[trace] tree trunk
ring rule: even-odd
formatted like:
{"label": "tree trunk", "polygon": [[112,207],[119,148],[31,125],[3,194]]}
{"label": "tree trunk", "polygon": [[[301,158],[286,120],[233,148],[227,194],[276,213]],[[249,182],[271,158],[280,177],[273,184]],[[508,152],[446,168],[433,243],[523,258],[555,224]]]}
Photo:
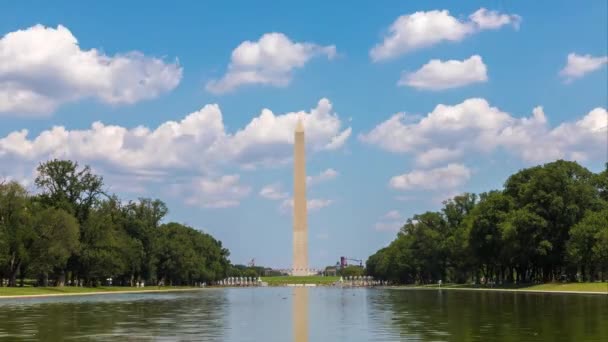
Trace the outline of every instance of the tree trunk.
{"label": "tree trunk", "polygon": [[59,274],[58,277],[56,286],[61,287],[63,287],[65,284],[65,270],[62,269]]}
{"label": "tree trunk", "polygon": [[11,287],[15,287],[16,285],[17,274],[18,274],[20,267],[21,262],[20,261],[15,265],[11,265],[11,268],[9,272],[9,281],[8,286]]}
{"label": "tree trunk", "polygon": [[516,275],[517,280],[517,284],[521,284],[524,280],[523,278],[524,274],[523,269],[522,267],[517,267],[516,270],[517,274]]}

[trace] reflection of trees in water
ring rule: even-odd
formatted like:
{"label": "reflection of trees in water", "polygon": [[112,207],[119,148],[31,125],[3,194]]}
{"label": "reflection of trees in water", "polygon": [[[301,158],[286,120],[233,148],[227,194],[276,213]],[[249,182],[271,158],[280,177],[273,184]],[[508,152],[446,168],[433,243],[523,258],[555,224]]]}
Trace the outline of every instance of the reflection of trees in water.
{"label": "reflection of trees in water", "polygon": [[399,290],[380,291],[368,299],[374,315],[384,317],[384,324],[389,324],[398,329],[401,337],[406,338],[440,341],[486,341],[496,339],[503,341],[608,341],[608,296],[600,296],[479,292],[422,290],[423,291]]}
{"label": "reflection of trees in water", "polygon": [[[224,291],[212,290],[172,295],[161,295],[155,294],[136,296],[137,300],[95,301],[87,301],[37,304],[21,304],[14,306],[0,306],[0,339],[5,338],[12,340],[41,340],[58,341],[70,338],[93,340],[154,340],[160,338],[183,339],[211,339],[220,340],[223,334],[225,311],[228,307]],[[172,297],[167,301],[167,296]]]}

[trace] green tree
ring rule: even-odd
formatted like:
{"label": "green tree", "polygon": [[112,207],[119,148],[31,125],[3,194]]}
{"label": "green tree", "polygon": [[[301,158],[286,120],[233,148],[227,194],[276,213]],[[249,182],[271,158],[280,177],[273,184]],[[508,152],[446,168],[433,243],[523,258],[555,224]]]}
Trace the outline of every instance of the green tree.
{"label": "green tree", "polygon": [[486,280],[498,273],[502,265],[500,264],[503,245],[502,234],[500,226],[504,221],[512,205],[510,199],[499,191],[492,191],[492,192],[481,194],[479,203],[472,212],[469,222],[470,226],[468,240],[476,264],[478,268],[482,273]]}
{"label": "green tree", "polygon": [[413,219],[409,219],[401,230],[399,234],[409,236],[396,245],[405,244],[409,250],[406,254],[410,257],[403,261],[403,251],[400,247],[396,255],[396,259],[398,263],[409,268],[413,268],[416,280],[421,283],[433,283],[441,279],[445,279],[447,262],[447,252],[445,247],[441,242],[441,238],[447,236],[448,227],[447,222],[441,214],[437,212],[428,212],[418,215],[414,215]]}
{"label": "green tree", "polygon": [[466,217],[475,207],[477,203],[477,195],[469,193],[464,193],[464,194],[455,196],[454,198],[444,201],[443,204],[442,212],[448,224],[452,228],[457,228],[461,226]]}
{"label": "green tree", "polygon": [[28,207],[30,201],[26,190],[18,182],[9,182],[4,184],[0,184],[0,230],[3,237],[5,248],[4,256],[5,262],[4,268],[9,280],[9,286],[16,286],[17,277],[22,268],[29,258],[29,253],[34,237],[31,227],[31,217]]}
{"label": "green tree", "polygon": [[340,272],[340,275],[345,277],[352,276],[350,277],[357,276],[362,276],[366,273],[363,267],[352,265],[344,267]]}
{"label": "green tree", "polygon": [[608,229],[604,228],[596,235],[597,238],[596,243],[593,248],[594,253],[598,261],[598,263],[602,273],[602,281],[608,281]]}
{"label": "green tree", "polygon": [[[379,250],[374,254],[369,257],[366,262],[366,274],[374,277],[379,279],[388,280],[390,273],[389,261],[390,245],[389,247],[385,247]],[[391,245],[395,243],[394,240]]]}
{"label": "green tree", "polygon": [[596,174],[574,162],[559,161],[521,170],[509,177],[503,189],[481,194],[478,201],[474,194],[464,194],[445,201],[440,213],[429,212],[409,218],[395,239],[386,247],[379,250],[366,261],[367,273],[377,278],[404,283],[418,282],[423,283],[434,282],[440,279],[447,281],[464,282],[472,279],[477,280],[482,275],[487,279],[510,282],[515,280],[519,282],[550,281],[567,274],[572,279],[577,270],[582,270],[588,280],[598,276],[600,270],[604,279],[608,273],[608,233],[605,228],[608,187],[608,169]]}
{"label": "green tree", "polygon": [[546,281],[556,278],[565,271],[566,244],[569,238],[569,230],[583,218],[586,210],[597,210],[601,204],[598,195],[598,189],[593,183],[594,174],[575,162],[559,160],[554,162],[522,170],[511,176],[505,183],[505,194],[512,197],[516,208],[524,209],[546,221],[543,238],[551,248],[546,255],[539,259],[542,277]]}
{"label": "green tree", "polygon": [[588,211],[582,220],[572,228],[570,240],[568,241],[567,248],[568,256],[570,261],[579,267],[584,280],[591,281],[595,280],[596,270],[601,269],[605,272],[608,264],[608,242],[608,208],[598,212]]}
{"label": "green tree", "polygon": [[55,159],[40,164],[37,169],[38,175],[34,182],[41,192],[39,196],[39,200],[46,205],[62,209],[74,215],[81,225],[87,218],[90,210],[103,192],[103,178],[92,173],[88,165],[80,169],[78,163],[68,160],[59,160]]}
{"label": "green tree", "polygon": [[526,283],[537,278],[540,273],[541,260],[547,256],[553,249],[551,242],[545,239],[547,223],[542,217],[525,209],[518,209],[510,212],[501,226],[503,241],[503,254],[508,256],[510,265],[514,267],[517,272],[517,281]]}
{"label": "green tree", "polygon": [[141,198],[137,201],[130,201],[123,209],[125,217],[124,225],[127,233],[141,245],[144,251],[142,257],[140,266],[136,276],[150,282],[154,282],[157,277],[157,258],[158,253],[159,229],[162,221],[168,212],[168,209],[165,203],[157,199]]}
{"label": "green tree", "polygon": [[469,242],[467,238],[469,235],[470,227],[467,223],[467,219],[471,216],[470,214],[475,208],[477,201],[477,195],[469,193],[465,193],[443,202],[442,214],[447,222],[448,228],[445,235],[441,240],[442,247],[446,258],[445,264],[447,265],[445,281],[465,282],[468,277],[473,264],[473,257],[469,247]]}
{"label": "green tree", "polygon": [[79,227],[78,223],[74,217],[61,209],[48,208],[35,211],[33,222],[34,240],[30,248],[31,255],[30,266],[33,271],[41,276],[43,286],[47,286],[49,274],[57,270],[64,270],[69,257],[77,250],[79,243]]}
{"label": "green tree", "polygon": [[[9,278],[9,286],[15,286],[18,276],[22,279],[27,275],[40,278],[40,284],[47,285],[49,277],[54,277],[56,285],[63,285],[66,275],[70,275],[74,281],[83,280],[90,285],[96,285],[111,276],[115,284],[132,284],[136,281],[157,282],[161,277],[166,283],[179,284],[191,284],[202,281],[212,281],[224,278],[230,268],[229,251],[210,235],[177,223],[161,224],[169,209],[161,200],[142,198],[124,205],[118,197],[104,194],[102,177],[92,173],[88,166],[79,167],[78,163],[67,160],[50,160],[39,165],[35,183],[40,192],[31,198],[23,187],[14,182],[0,182],[0,279]],[[261,267],[246,267],[242,272],[244,276],[255,276],[264,271]]]}
{"label": "green tree", "polygon": [[220,242],[211,237],[192,228],[178,223],[170,222],[159,227],[159,237],[157,253],[159,280],[166,284],[192,284],[196,282],[217,280],[225,277],[228,270],[229,263],[227,259],[228,251],[222,247]]}
{"label": "green tree", "polygon": [[82,247],[79,257],[81,268],[80,272],[88,284],[97,284],[108,277],[115,278],[123,276],[131,283],[134,276],[139,270],[143,256],[143,247],[140,242],[130,237],[125,230],[123,225],[124,221],[123,211],[117,198],[111,198],[99,203],[91,213],[82,227],[81,241]]}
{"label": "green tree", "polygon": [[[93,174],[89,166],[79,167],[79,163],[69,160],[63,160],[53,159],[40,164],[37,168],[38,175],[34,181],[41,193],[36,197],[37,201],[46,206],[65,210],[76,218],[79,224],[82,225],[87,221],[90,211],[103,193],[103,177]],[[63,270],[60,275],[59,284],[64,285],[66,271],[72,273],[72,278],[78,271],[84,268],[77,254],[71,257],[68,263],[67,270]]]}
{"label": "green tree", "polygon": [[607,161],[605,168],[605,170],[596,175],[595,174],[594,181],[593,179],[594,184],[598,190],[600,198],[604,201],[608,202],[608,163]]}

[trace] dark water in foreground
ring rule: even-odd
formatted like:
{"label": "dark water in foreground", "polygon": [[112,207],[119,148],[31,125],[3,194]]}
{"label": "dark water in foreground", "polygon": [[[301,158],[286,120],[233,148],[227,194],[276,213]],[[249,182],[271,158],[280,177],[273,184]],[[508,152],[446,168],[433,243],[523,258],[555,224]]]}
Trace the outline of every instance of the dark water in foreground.
{"label": "dark water in foreground", "polygon": [[60,341],[66,340],[161,341],[341,341],[608,341],[608,295],[574,295],[416,290],[311,288],[244,288],[240,289],[207,289],[202,291],[154,294],[114,294],[110,295],[18,300],[0,300],[0,340],[14,341],[27,340]]}

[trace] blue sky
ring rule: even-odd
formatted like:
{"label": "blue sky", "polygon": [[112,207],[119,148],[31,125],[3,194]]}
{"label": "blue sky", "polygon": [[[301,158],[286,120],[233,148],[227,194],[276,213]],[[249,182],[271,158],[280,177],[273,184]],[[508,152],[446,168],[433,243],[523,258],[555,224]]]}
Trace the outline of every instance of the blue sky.
{"label": "blue sky", "polygon": [[52,157],[69,158],[94,167],[121,198],[157,197],[166,201],[171,211],[168,219],[183,222],[215,235],[231,250],[233,262],[243,263],[254,257],[259,264],[288,268],[291,262],[291,132],[298,116],[304,119],[308,137],[309,206],[310,265],[320,267],[335,263],[341,255],[363,259],[393,239],[400,224],[413,214],[438,209],[442,200],[463,191],[480,192],[501,187],[506,177],[521,168],[561,158],[576,160],[597,172],[606,161],[608,140],[607,2],[603,1],[501,1],[351,2],[308,2],[304,5],[279,2],[147,3],[108,1],[99,3],[4,1],[0,5],[0,177],[19,180],[31,188],[36,163]]}

